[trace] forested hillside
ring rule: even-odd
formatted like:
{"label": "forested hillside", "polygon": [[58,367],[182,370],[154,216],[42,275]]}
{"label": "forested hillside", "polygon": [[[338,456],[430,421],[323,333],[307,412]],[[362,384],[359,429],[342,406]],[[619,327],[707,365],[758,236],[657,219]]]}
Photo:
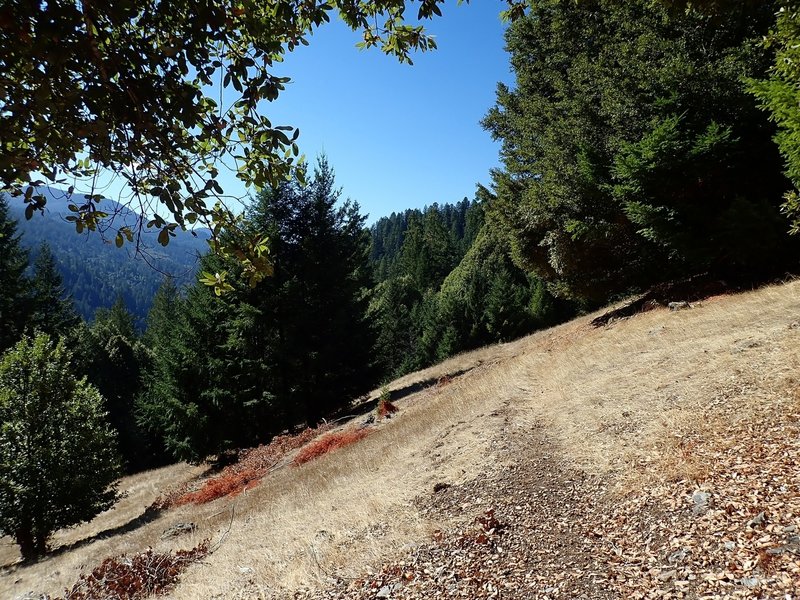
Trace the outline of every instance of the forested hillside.
{"label": "forested hillside", "polygon": [[[86,320],[91,320],[98,308],[109,308],[118,296],[122,297],[125,305],[135,317],[139,327],[143,327],[155,293],[165,276],[172,276],[180,287],[193,283],[200,255],[208,251],[207,234],[199,230],[197,237],[187,233],[177,236],[166,248],[159,245],[154,234],[145,234],[142,241],[143,251],[142,256],[136,256],[133,248],[117,249],[112,240],[103,240],[99,234],[76,234],[74,224],[64,220],[68,214],[67,204],[76,200],[68,199],[64,191],[49,188],[46,192],[48,202],[44,214],[35,213],[30,220],[24,217],[25,205],[20,198],[8,198],[10,215],[17,220],[22,245],[30,251],[32,261],[38,256],[40,245],[45,242],[49,245],[62,278],[79,314]],[[122,213],[118,218],[125,221],[127,210],[107,199],[101,207],[110,214]]]}

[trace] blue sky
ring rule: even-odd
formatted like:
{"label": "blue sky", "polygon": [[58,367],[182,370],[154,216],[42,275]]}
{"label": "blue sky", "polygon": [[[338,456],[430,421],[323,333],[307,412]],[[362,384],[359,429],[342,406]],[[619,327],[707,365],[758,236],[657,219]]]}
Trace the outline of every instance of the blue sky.
{"label": "blue sky", "polygon": [[[424,22],[429,33],[435,35],[439,49],[413,55],[414,65],[401,64],[378,49],[360,50],[355,46],[362,38],[337,19],[317,29],[309,39],[309,46],[299,48],[273,69],[276,75],[292,78],[286,89],[274,103],[264,103],[262,111],[274,125],[290,125],[300,128],[299,146],[311,165],[323,151],[335,171],[337,184],[345,196],[357,201],[370,224],[381,217],[408,208],[418,208],[435,203],[455,203],[465,197],[474,198],[476,183],[490,184],[490,169],[499,165],[499,147],[478,123],[494,103],[497,82],[513,83],[503,37],[505,26],[498,15],[508,4],[503,0],[476,0],[460,6],[453,0],[442,6],[443,17]],[[123,201],[128,194],[120,177],[100,176],[96,192]],[[220,181],[227,197],[245,198],[249,192],[231,171],[220,169]],[[228,105],[236,99],[232,90],[226,90],[223,104]]]}
{"label": "blue sky", "polygon": [[[460,201],[464,197],[473,198],[476,182],[489,184],[489,170],[498,164],[498,147],[478,123],[494,102],[497,81],[512,82],[499,13],[507,4],[502,0],[474,0],[470,5],[448,2],[443,8],[443,17],[426,22],[426,28],[437,37],[438,50],[414,55],[414,66],[404,65],[375,49],[361,51],[354,47],[361,37],[337,20],[320,27],[309,40],[310,44],[290,54],[276,72],[293,80],[275,103],[266,104],[263,112],[273,123],[300,127],[300,149],[312,163],[318,153],[325,151],[344,195],[358,201],[371,222],[394,211],[431,204]],[[235,178],[222,183],[228,193],[244,194],[244,189],[236,190]]]}

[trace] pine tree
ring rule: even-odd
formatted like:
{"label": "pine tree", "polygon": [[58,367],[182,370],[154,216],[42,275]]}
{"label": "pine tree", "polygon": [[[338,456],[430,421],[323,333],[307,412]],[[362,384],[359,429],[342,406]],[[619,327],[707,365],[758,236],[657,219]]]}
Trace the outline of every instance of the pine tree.
{"label": "pine tree", "polygon": [[[165,385],[150,387],[147,397],[140,400],[140,420],[161,434],[174,456],[194,461],[232,449],[256,444],[288,427],[302,423],[312,424],[372,387],[372,331],[366,319],[365,291],[369,283],[368,241],[356,203],[341,202],[331,168],[322,158],[307,185],[289,182],[261,192],[247,212],[252,231],[269,233],[274,275],[252,287],[236,278],[236,266],[212,255],[202,258],[201,271],[215,272],[228,268],[235,288],[221,298],[201,284],[190,289],[173,324],[173,339],[164,343],[165,351],[154,359]],[[155,314],[149,327],[157,327]]]}
{"label": "pine tree", "polygon": [[104,399],[109,421],[118,436],[119,448],[124,460],[126,471],[131,472],[152,466],[156,458],[146,450],[143,431],[137,426],[134,401],[140,390],[142,376],[147,366],[147,354],[137,334],[133,316],[127,309],[120,295],[110,309],[99,308],[91,325],[78,328],[72,337],[75,348],[76,364],[91,384],[97,387]]}
{"label": "pine tree", "polygon": [[79,319],[71,298],[66,292],[54,258],[49,246],[44,242],[38,250],[33,266],[33,276],[31,282],[31,315],[28,326],[34,331],[46,333],[52,337],[60,337],[66,335],[78,325]]}
{"label": "pine tree", "polygon": [[772,136],[773,128],[746,89],[743,78],[764,76],[771,58],[760,42],[773,20],[773,2],[733,4],[714,19],[691,9],[669,12],[662,4],[641,0],[627,2],[592,0],[575,4],[544,0],[508,29],[507,41],[516,78],[515,87],[498,86],[497,103],[483,123],[502,143],[503,169],[493,174],[498,199],[492,209],[512,235],[512,247],[517,263],[544,279],[557,294],[597,303],[662,280],[708,271],[724,276],[753,276],[776,265],[774,257],[791,258],[797,254],[779,251],[788,244],[778,218],[778,199],[786,184]]}
{"label": "pine tree", "polygon": [[0,353],[14,344],[21,336],[28,318],[29,282],[25,274],[28,263],[28,252],[21,246],[19,237],[16,232],[17,226],[15,221],[10,217],[8,203],[6,196],[0,193]]}

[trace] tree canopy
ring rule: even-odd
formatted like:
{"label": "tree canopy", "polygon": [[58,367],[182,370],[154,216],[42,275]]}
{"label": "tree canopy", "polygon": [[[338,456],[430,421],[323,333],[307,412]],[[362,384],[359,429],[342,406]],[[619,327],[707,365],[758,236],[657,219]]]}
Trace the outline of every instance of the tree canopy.
{"label": "tree canopy", "polygon": [[24,329],[27,306],[26,299],[29,293],[29,282],[24,273],[28,264],[28,252],[21,246],[16,223],[9,215],[8,203],[5,197],[0,194],[0,291],[0,352],[13,345],[19,337]]}
{"label": "tree canopy", "polygon": [[45,333],[33,339],[24,337],[0,358],[0,532],[14,537],[26,559],[42,555],[52,532],[90,519],[113,504],[117,497],[114,483],[120,474],[113,431],[106,424],[100,393],[83,379],[76,379],[69,366],[70,356],[61,342],[56,343]]}
{"label": "tree canopy", "polygon": [[764,268],[782,254],[785,227],[777,211],[786,184],[777,150],[771,140],[774,130],[743,81],[766,76],[772,58],[761,42],[774,20],[775,6],[770,2],[732,7],[723,15],[710,16],[693,10],[673,11],[649,1],[586,0],[578,3],[542,0],[508,29],[507,40],[517,86],[498,86],[498,101],[484,121],[486,128],[501,142],[504,168],[493,173],[498,198],[492,207],[511,234],[516,261],[548,282],[552,290],[563,296],[597,302],[665,278],[706,271],[724,275],[744,275]]}
{"label": "tree canopy", "polygon": [[[183,301],[169,285],[161,289],[148,321],[147,342],[152,351],[153,371],[138,402],[140,421],[163,438],[173,456],[196,461],[229,449],[260,443],[276,433],[306,421],[310,426],[368,390],[374,381],[371,328],[365,317],[369,270],[367,261],[368,239],[357,204],[341,200],[330,165],[322,158],[304,186],[292,181],[262,191],[247,210],[251,226],[270,234],[275,275],[250,288],[238,275],[236,265],[230,265],[232,289],[220,298],[204,285],[192,287]],[[208,272],[225,268],[222,258],[210,254],[203,259],[202,268]]]}

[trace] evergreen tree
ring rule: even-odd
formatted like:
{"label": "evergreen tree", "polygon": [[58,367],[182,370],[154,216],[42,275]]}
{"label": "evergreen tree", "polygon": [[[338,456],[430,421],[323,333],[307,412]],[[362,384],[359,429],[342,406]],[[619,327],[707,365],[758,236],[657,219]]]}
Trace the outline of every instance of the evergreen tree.
{"label": "evergreen tree", "polygon": [[773,265],[785,243],[775,200],[786,185],[771,138],[773,130],[742,83],[744,77],[763,77],[771,58],[760,42],[773,19],[774,3],[740,3],[714,19],[691,9],[671,12],[658,3],[641,0],[626,2],[592,0],[575,4],[545,0],[509,28],[507,42],[516,79],[515,88],[498,85],[498,102],[483,123],[502,143],[504,170],[494,173],[498,200],[491,208],[512,234],[512,250],[518,263],[549,283],[557,294],[597,302],[663,279],[710,270],[722,276],[753,276]]}
{"label": "evergreen tree", "polygon": [[[173,333],[179,339],[164,357],[156,359],[167,383],[140,403],[142,419],[162,434],[168,447],[177,457],[195,460],[230,449],[257,443],[286,428],[304,422],[311,424],[368,390],[372,384],[372,331],[365,317],[369,270],[367,261],[368,239],[356,203],[340,202],[340,192],[335,188],[333,172],[322,158],[306,186],[290,181],[261,193],[247,212],[253,231],[268,232],[274,274],[252,288],[233,277],[234,290],[219,298],[203,285],[190,289]],[[235,274],[235,265],[222,263],[219,257],[205,256],[200,270],[214,273],[227,268]]]}
{"label": "evergreen tree", "polygon": [[0,358],[0,515],[0,533],[14,537],[25,560],[45,554],[49,536],[55,530],[89,520],[112,505],[116,498],[114,482],[120,475],[114,434],[106,422],[102,399],[97,390],[83,379],[76,379],[69,366],[70,357],[62,342],[56,344],[44,333],[33,339],[25,337]]}
{"label": "evergreen tree", "polygon": [[[232,354],[226,356],[226,324],[236,306],[232,293],[220,299],[208,287],[198,284],[190,289],[185,300],[180,299],[173,285],[165,283],[157,294],[149,316],[145,339],[151,353],[152,377],[148,377],[136,401],[137,422],[151,435],[160,439],[167,452],[177,459],[199,462],[209,455],[240,444],[252,443],[252,431],[262,419],[252,405],[246,410],[240,401],[235,379],[227,377],[219,365],[235,364],[237,358],[243,359],[243,355],[234,348]],[[221,267],[219,257],[208,255],[201,260],[201,269],[215,272]]]}
{"label": "evergreen tree", "polygon": [[465,350],[493,343],[507,341],[555,323],[571,315],[570,306],[556,300],[545,290],[543,282],[534,276],[527,274],[514,264],[510,257],[510,246],[503,236],[487,225],[483,229],[463,260],[448,276],[442,286],[437,298],[438,320],[446,326],[437,349],[437,358],[443,358]]}
{"label": "evergreen tree", "polygon": [[139,393],[142,377],[147,365],[147,354],[136,332],[134,318],[125,306],[123,298],[119,295],[110,309],[98,309],[93,324],[78,329],[74,337],[76,364],[91,384],[97,387],[103,397],[110,424],[117,434],[120,448],[126,471],[131,472],[152,466],[157,461],[148,449],[142,429],[137,425],[135,411],[135,399]]}
{"label": "evergreen tree", "polygon": [[430,289],[436,290],[457,262],[457,253],[453,236],[446,226],[438,205],[434,205],[425,211],[421,217],[413,215],[409,222],[409,226],[406,232],[398,264],[399,272],[412,278],[416,286],[421,292]]}
{"label": "evergreen tree", "polygon": [[16,232],[17,226],[15,221],[10,217],[8,203],[6,196],[0,193],[0,352],[12,346],[20,337],[27,321],[29,286],[29,282],[24,273],[28,264],[28,253],[22,248],[19,237]]}
{"label": "evergreen tree", "polygon": [[767,42],[776,49],[774,62],[767,78],[751,82],[751,89],[778,127],[775,140],[785,161],[786,173],[794,188],[785,195],[786,201],[784,208],[792,220],[792,233],[800,233],[800,197],[797,192],[800,188],[800,85],[800,0],[780,0],[775,26],[767,38]]}
{"label": "evergreen tree", "polygon": [[49,246],[44,242],[38,250],[33,266],[33,276],[31,282],[31,315],[28,326],[34,331],[46,333],[52,337],[61,337],[66,335],[78,325],[79,319],[71,298],[66,292],[54,258]]}
{"label": "evergreen tree", "polygon": [[377,333],[375,348],[376,361],[384,378],[392,379],[414,370],[420,362],[418,357],[420,332],[418,324],[415,319],[415,309],[422,301],[422,295],[414,284],[410,276],[403,276],[390,278],[380,283],[372,290],[368,312],[369,319],[373,323]]}

